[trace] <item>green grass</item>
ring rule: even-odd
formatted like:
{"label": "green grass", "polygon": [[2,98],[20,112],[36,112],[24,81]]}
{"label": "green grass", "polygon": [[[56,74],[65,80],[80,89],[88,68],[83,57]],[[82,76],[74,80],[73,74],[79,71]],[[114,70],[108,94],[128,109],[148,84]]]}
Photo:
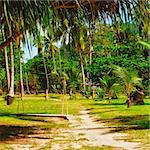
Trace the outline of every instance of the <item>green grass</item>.
{"label": "green grass", "polygon": [[[63,95],[53,94],[51,94],[49,100],[45,100],[44,95],[37,95],[39,96],[32,95],[28,95],[23,98],[23,100],[20,100],[22,99],[16,97],[11,105],[6,105],[6,100],[5,102],[3,98],[0,99],[0,114],[4,114],[21,113],[33,113],[52,114],[61,114],[62,112],[62,108],[64,105],[64,113],[66,113],[66,109],[68,104],[68,110],[69,114],[79,113],[78,112],[78,110],[81,109],[81,105],[76,102],[78,101],[73,100],[65,101]],[[68,100],[68,97],[67,98]]]}
{"label": "green grass", "polygon": [[112,100],[112,102],[110,105],[107,100],[101,101],[93,101],[83,102],[86,107],[86,108],[90,110],[90,114],[97,117],[97,121],[99,121],[105,123],[110,127],[114,127],[116,132],[128,133],[129,135],[128,140],[131,141],[139,141],[145,144],[145,145],[149,143],[150,137],[150,112],[150,99],[145,99],[145,104],[143,105],[134,105],[129,108],[124,104],[125,100],[126,99],[120,99],[116,100]]}
{"label": "green grass", "polygon": [[[19,113],[30,113],[37,114],[35,113],[50,114],[62,114],[63,95],[50,94],[50,98],[46,102],[44,95],[37,95],[39,96],[32,95],[28,95],[23,98],[23,101],[16,97],[11,105],[7,106],[5,101],[1,96],[0,101],[0,148],[5,149],[9,149],[9,144],[6,144],[10,142],[12,143],[16,140],[21,136],[26,137],[31,134],[38,134],[38,131],[41,130],[51,135],[51,131],[53,136],[53,134],[59,134],[57,132],[55,133],[53,130],[57,131],[57,129],[66,128],[68,128],[69,123],[68,121],[63,119],[53,120],[55,118],[41,117],[18,117],[10,114]],[[82,108],[82,107],[77,101],[73,100],[69,100],[68,103],[68,110],[69,114],[77,114]],[[64,108],[65,107],[67,106],[66,102],[64,102],[65,104]],[[66,108],[65,111],[63,112],[66,112]]]}
{"label": "green grass", "polygon": [[[6,141],[17,138],[20,134],[25,136],[25,138],[28,134],[32,134],[39,133],[36,131],[42,130],[48,133],[51,133],[53,129],[68,128],[68,121],[62,120],[56,122],[50,119],[46,118],[38,117],[39,118],[33,117],[20,117],[12,116],[11,113],[36,113],[61,114],[62,110],[63,95],[57,94],[50,94],[50,98],[46,102],[44,95],[42,94],[37,96],[33,95],[28,95],[24,97],[23,101],[22,101],[16,97],[12,105],[8,106],[6,105],[6,101],[2,98],[0,98],[0,144],[3,148],[7,147]],[[90,115],[96,116],[98,123],[102,122],[106,123],[109,127],[114,127],[114,132],[128,133],[128,137],[126,137],[126,140],[131,141],[137,141],[141,142],[147,146],[149,142],[150,129],[150,99],[145,99],[145,105],[135,106],[131,106],[129,109],[124,103],[126,99],[122,98],[117,100],[113,100],[110,105],[107,100],[102,101],[86,100],[81,96],[77,95],[74,100],[68,100],[69,114],[78,114],[81,109],[83,109],[83,106],[90,110]],[[95,147],[92,149],[115,149],[111,147]],[[93,147],[83,147],[83,149],[91,149]],[[24,107],[24,112],[23,109],[23,105]],[[69,97],[66,98],[69,99]]]}

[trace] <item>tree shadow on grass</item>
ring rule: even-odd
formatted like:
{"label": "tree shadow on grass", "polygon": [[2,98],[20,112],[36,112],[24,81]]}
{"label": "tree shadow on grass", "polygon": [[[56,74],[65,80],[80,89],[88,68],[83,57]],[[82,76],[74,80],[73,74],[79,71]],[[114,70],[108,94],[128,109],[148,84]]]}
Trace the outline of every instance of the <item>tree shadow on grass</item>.
{"label": "tree shadow on grass", "polygon": [[99,114],[104,113],[118,111],[116,110],[104,110],[106,111],[101,111],[91,112],[88,114]]}
{"label": "tree shadow on grass", "polygon": [[145,101],[143,105],[150,105],[150,103],[146,102]]}
{"label": "tree shadow on grass", "polygon": [[[127,105],[126,102],[121,102],[119,103],[111,101],[113,102],[109,103],[105,103],[99,102],[98,104],[98,102],[93,104],[89,104],[91,105],[104,106],[110,106],[123,105],[121,106],[125,105],[123,106]],[[133,104],[133,106],[139,106],[150,105],[150,103],[148,102],[143,102],[145,103],[141,105],[137,105]]]}
{"label": "tree shadow on grass", "polygon": [[55,99],[60,99],[60,96],[50,96],[50,98]]}
{"label": "tree shadow on grass", "polygon": [[40,117],[26,117],[16,116],[15,118],[22,120],[32,121],[45,122],[52,122],[48,120],[46,120],[46,116],[44,119]]}
{"label": "tree shadow on grass", "polygon": [[[95,104],[91,104],[89,105],[102,106],[110,106],[121,105],[125,105],[125,103],[93,103]],[[112,108],[113,108],[113,107],[112,106]]]}
{"label": "tree shadow on grass", "polygon": [[[38,126],[38,124],[33,126],[33,125],[28,126],[24,125],[7,125],[7,123],[3,124],[0,124],[0,142],[13,141],[17,139],[25,138],[29,138],[29,135],[37,135],[38,133],[38,131],[43,130],[43,131],[47,130],[51,130],[51,126],[50,128],[46,128],[45,126],[41,126],[40,123]],[[45,120],[41,118],[37,118],[27,117],[21,117],[13,116],[9,114],[0,114],[0,117],[4,117],[15,118],[22,120],[32,121],[45,122],[51,122],[46,120]],[[42,137],[38,137],[42,139],[44,138]]]}
{"label": "tree shadow on grass", "polygon": [[38,127],[32,126],[33,127],[29,126],[22,126],[6,125],[0,125],[0,141],[4,141],[11,140],[15,139],[19,137],[19,135],[23,135],[25,137],[28,135],[33,134],[34,134],[34,133],[37,128]]}
{"label": "tree shadow on grass", "polygon": [[107,123],[107,122],[112,124],[115,125],[120,125],[116,127],[115,128],[113,131],[110,132],[117,132],[131,130],[141,130],[150,129],[150,123],[149,116],[147,115],[136,115],[134,116],[121,116],[111,119],[105,119],[101,120],[102,122]]}

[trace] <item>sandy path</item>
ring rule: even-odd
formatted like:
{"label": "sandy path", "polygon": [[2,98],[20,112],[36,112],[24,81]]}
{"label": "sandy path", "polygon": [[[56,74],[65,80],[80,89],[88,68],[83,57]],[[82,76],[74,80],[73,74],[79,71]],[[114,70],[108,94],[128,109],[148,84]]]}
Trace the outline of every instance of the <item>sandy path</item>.
{"label": "sandy path", "polygon": [[[86,146],[94,147],[109,146],[114,147],[114,150],[138,150],[140,147],[140,143],[132,142],[127,142],[123,140],[120,139],[123,139],[126,135],[127,134],[122,134],[115,132],[111,132],[111,129],[106,126],[103,124],[97,123],[93,121],[93,120],[88,113],[88,111],[84,110],[83,112],[82,110],[80,115],[69,115],[69,124],[70,128],[68,129],[59,129],[55,131],[57,132],[53,132],[50,134],[46,134],[42,135],[38,134],[38,137],[42,137],[39,139],[33,138],[32,140],[28,141],[29,144],[25,143],[19,144],[12,144],[11,147],[15,150],[37,150],[41,149],[46,150],[65,150],[84,149],[81,147]],[[34,145],[30,143],[33,143],[34,141]],[[36,135],[32,135],[30,136],[34,136]],[[44,136],[43,140],[42,136]]]}
{"label": "sandy path", "polygon": [[77,116],[69,116],[70,125],[71,129],[67,130],[66,130],[61,133],[65,139],[61,139],[61,135],[59,139],[60,140],[67,140],[71,139],[68,145],[65,143],[62,144],[58,142],[58,143],[53,145],[51,149],[54,150],[59,150],[59,148],[64,149],[68,147],[69,146],[73,148],[74,149],[79,149],[83,147],[81,146],[96,146],[94,147],[109,146],[114,147],[114,149],[118,149],[133,150],[138,150],[139,146],[140,148],[140,143],[132,142],[126,142],[123,140],[118,140],[122,138],[127,135],[125,134],[123,134],[111,132],[110,128],[107,127],[102,124],[99,124],[93,121],[93,119],[89,116],[88,111],[81,111],[81,115]]}

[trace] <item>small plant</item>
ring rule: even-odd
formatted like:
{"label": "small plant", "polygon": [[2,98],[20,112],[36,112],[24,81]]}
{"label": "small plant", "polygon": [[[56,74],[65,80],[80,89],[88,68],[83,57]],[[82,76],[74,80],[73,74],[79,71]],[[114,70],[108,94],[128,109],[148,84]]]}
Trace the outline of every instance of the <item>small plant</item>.
{"label": "small plant", "polygon": [[102,88],[98,87],[96,89],[96,94],[97,94],[99,98],[103,99],[105,95],[105,92]]}

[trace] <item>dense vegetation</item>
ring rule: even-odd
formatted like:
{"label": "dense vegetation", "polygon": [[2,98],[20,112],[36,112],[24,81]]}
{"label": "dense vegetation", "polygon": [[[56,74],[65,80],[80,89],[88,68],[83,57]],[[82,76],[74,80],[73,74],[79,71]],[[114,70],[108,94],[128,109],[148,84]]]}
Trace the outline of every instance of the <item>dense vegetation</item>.
{"label": "dense vegetation", "polygon": [[[96,1],[94,5],[91,0],[82,6],[82,2],[76,3],[78,2],[72,1],[67,3],[63,2],[45,1],[24,1],[20,2],[4,1],[0,2],[2,9],[0,13],[1,20],[0,28],[1,32],[0,37],[0,50],[0,91],[5,93],[10,97],[14,97],[14,93],[20,92],[23,97],[24,89],[26,93],[50,92],[55,93],[70,93],[70,94],[78,92],[82,93],[88,97],[95,92],[101,97],[107,96],[109,99],[117,97],[117,94],[121,93],[126,94],[130,97],[130,92],[135,89],[133,87],[137,85],[146,90],[148,90],[149,80],[148,73],[149,69],[148,60],[148,51],[150,46],[148,42],[150,32],[148,26],[148,9],[149,5],[147,1],[136,1],[131,2],[127,0],[123,1]],[[33,45],[38,48],[38,55],[26,62],[22,61],[24,46],[21,48],[20,44],[27,45],[29,53],[31,53]],[[96,5],[99,7],[94,7]]]}
{"label": "dense vegetation", "polygon": [[[122,132],[131,135],[121,139],[140,142],[144,144],[142,148],[149,149],[149,143],[148,139],[149,129],[149,111],[150,100],[143,97],[149,94],[149,53],[150,45],[149,41],[150,33],[149,23],[150,17],[149,8],[150,4],[148,0],[48,0],[14,0],[1,0],[0,5],[0,103],[0,148],[5,149],[14,149],[16,143],[30,149],[27,144],[33,148],[37,145],[38,149],[49,149],[54,145],[60,143],[60,149],[63,149],[62,145],[68,144],[67,148],[71,148],[71,142],[76,145],[82,141],[89,141],[90,145],[83,144],[81,149],[97,149],[100,147],[90,147],[95,138],[92,137],[92,143],[87,137],[86,139],[78,138],[87,132],[85,131],[95,130],[93,126],[88,127],[76,138],[73,133],[74,124],[79,130],[83,123],[82,116],[86,116],[86,114],[75,116],[82,110],[86,110],[89,117],[93,115],[97,122],[106,123],[110,129],[108,132]],[[68,114],[74,114],[72,122],[61,121],[44,118],[41,114],[46,114],[53,117],[57,114],[63,114],[59,116],[68,117]],[[24,54],[26,50],[30,53],[38,53],[35,57],[25,60]],[[19,113],[32,113],[33,116],[38,113],[38,117],[25,116],[21,117]],[[123,104],[127,103],[129,108],[132,102],[135,104],[145,104],[141,106],[134,106],[129,109]],[[100,149],[113,149],[113,147],[104,144]],[[39,148],[39,144],[48,139],[48,143]],[[97,130],[104,130],[101,125]],[[36,47],[38,52],[32,49]],[[111,134],[102,132],[102,134]],[[110,99],[117,99],[112,101]],[[76,121],[79,123],[77,126]],[[21,149],[16,147],[15,149]]]}

